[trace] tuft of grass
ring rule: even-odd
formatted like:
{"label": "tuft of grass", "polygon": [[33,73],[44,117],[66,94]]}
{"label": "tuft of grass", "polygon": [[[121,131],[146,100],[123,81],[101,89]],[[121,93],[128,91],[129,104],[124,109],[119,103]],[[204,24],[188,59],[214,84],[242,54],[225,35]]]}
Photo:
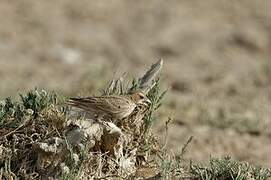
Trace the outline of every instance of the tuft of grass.
{"label": "tuft of grass", "polygon": [[270,178],[271,178],[271,173],[270,169],[266,169],[259,167],[254,167],[248,163],[235,161],[230,158],[232,157],[227,156],[223,158],[212,158],[209,160],[209,164],[206,168],[201,165],[195,165],[191,164],[190,167],[190,173],[196,177],[193,179],[206,180],[217,180],[215,179],[222,180],[238,180],[257,179],[266,180]]}
{"label": "tuft of grass", "polygon": [[5,99],[6,100],[0,102],[0,128],[16,128],[23,121],[25,116],[31,116],[36,117],[40,111],[41,112],[44,109],[48,107],[52,104],[56,104],[56,94],[53,92],[48,92],[44,90],[40,90],[36,89],[35,90],[31,90],[31,91],[24,95],[20,93],[20,100],[17,102],[11,101],[13,100],[9,97]]}
{"label": "tuft of grass", "polygon": [[51,104],[56,104],[57,100],[56,95],[54,92],[47,92],[44,90],[40,90],[36,89],[27,93],[26,95],[20,94],[21,100],[21,102],[25,109],[32,109],[35,115],[39,112],[47,107]]}
{"label": "tuft of grass", "polygon": [[191,177],[193,176],[187,176],[187,173],[185,169],[184,159],[184,155],[187,150],[188,146],[192,141],[193,137],[191,136],[183,146],[181,149],[180,155],[172,154],[167,153],[169,152],[163,151],[162,152],[160,156],[159,156],[160,158],[158,162],[160,171],[161,173],[161,177],[163,177],[163,179],[183,178]]}
{"label": "tuft of grass", "polygon": [[63,133],[63,123],[66,119],[65,118],[64,112],[57,103],[57,95],[53,92],[48,92],[44,90],[35,89],[24,95],[20,94],[21,98],[17,101],[13,101],[11,98],[7,98],[0,103],[0,115],[1,113],[0,122],[0,179],[9,179],[10,175],[15,179],[19,178],[26,179],[37,179],[37,177],[42,177],[37,172],[36,164],[37,162],[37,154],[34,146],[35,142],[42,142],[51,136],[61,136]]}
{"label": "tuft of grass", "polygon": [[144,119],[145,123],[145,127],[147,133],[150,128],[151,128],[156,119],[154,115],[154,112],[158,110],[161,106],[162,104],[162,100],[167,92],[167,90],[161,91],[160,84],[160,80],[158,77],[155,81],[155,85],[151,88],[147,95],[147,96],[150,100],[152,102],[151,105],[150,109],[148,113],[145,117]]}
{"label": "tuft of grass", "polygon": [[131,85],[131,86],[128,91],[130,92],[138,90],[140,88],[141,80],[142,79],[133,78]]}

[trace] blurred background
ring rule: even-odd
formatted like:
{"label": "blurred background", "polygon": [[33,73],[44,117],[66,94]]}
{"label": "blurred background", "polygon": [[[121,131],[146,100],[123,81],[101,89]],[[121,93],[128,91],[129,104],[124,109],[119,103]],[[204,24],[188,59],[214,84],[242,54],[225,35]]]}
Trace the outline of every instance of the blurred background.
{"label": "blurred background", "polygon": [[154,133],[160,134],[161,141],[164,142],[165,123],[169,116],[173,120],[169,128],[168,147],[176,153],[180,153],[181,147],[191,135],[194,139],[188,148],[185,157],[195,161],[206,162],[210,156],[215,157],[230,155],[236,159],[271,167],[271,58],[271,1],[263,0],[167,0],[151,0],[147,1],[117,0],[98,1],[84,0],[77,1],[71,0],[60,0],[54,1],[32,0],[17,1],[13,0],[0,0],[0,99],[10,96],[16,98],[18,92],[24,92],[37,87],[56,91],[66,96],[97,94],[112,77],[117,76],[124,72],[129,72],[128,79],[140,75],[154,62],[160,58],[164,58],[164,67],[162,75],[163,87],[170,89],[164,101],[164,106],[157,115],[159,119],[155,125]]}

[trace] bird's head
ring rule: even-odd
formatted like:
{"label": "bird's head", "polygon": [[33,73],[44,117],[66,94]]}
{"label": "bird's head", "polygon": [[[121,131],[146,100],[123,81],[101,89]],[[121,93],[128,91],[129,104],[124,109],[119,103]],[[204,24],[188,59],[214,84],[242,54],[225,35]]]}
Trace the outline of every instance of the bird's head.
{"label": "bird's head", "polygon": [[131,95],[132,100],[138,105],[149,106],[151,105],[151,102],[144,93],[140,91],[135,91],[137,92],[133,92]]}

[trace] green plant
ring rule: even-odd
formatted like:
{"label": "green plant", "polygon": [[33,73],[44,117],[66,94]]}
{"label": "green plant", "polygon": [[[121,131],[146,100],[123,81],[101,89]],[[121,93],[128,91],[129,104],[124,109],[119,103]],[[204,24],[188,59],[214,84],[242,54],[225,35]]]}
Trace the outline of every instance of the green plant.
{"label": "green plant", "polygon": [[162,104],[162,102],[161,102],[163,98],[167,92],[167,90],[161,92],[160,83],[160,78],[156,79],[155,84],[150,90],[147,95],[148,99],[149,98],[152,103],[150,109],[148,113],[145,117],[144,119],[145,123],[145,134],[150,129],[155,120],[156,120],[154,116],[154,112],[160,108]]}
{"label": "green plant", "polygon": [[37,115],[38,112],[44,109],[50,105],[51,104],[56,104],[56,94],[52,92],[47,92],[44,90],[40,90],[36,89],[29,92],[25,95],[20,94],[21,100],[21,102],[25,109],[31,109],[34,111],[34,115]]}
{"label": "green plant", "polygon": [[207,167],[202,167],[202,165],[195,165],[191,164],[190,167],[190,171],[194,176],[195,174],[195,179],[206,180],[245,180],[250,178],[255,179],[267,180],[267,179],[271,177],[270,170],[268,169],[260,168],[258,167],[256,168],[247,163],[240,162],[232,160],[231,157],[228,156],[220,159],[218,158],[211,158]]}
{"label": "green plant", "polygon": [[16,102],[12,101],[13,100],[9,97],[0,103],[0,128],[8,127],[9,128],[15,128],[20,125],[25,118],[25,116],[31,116],[36,117],[40,111],[41,112],[44,109],[48,107],[52,104],[56,104],[56,94],[53,92],[46,92],[45,90],[41,90],[35,89],[36,90],[32,90],[25,95],[21,94],[20,95],[20,100]]}

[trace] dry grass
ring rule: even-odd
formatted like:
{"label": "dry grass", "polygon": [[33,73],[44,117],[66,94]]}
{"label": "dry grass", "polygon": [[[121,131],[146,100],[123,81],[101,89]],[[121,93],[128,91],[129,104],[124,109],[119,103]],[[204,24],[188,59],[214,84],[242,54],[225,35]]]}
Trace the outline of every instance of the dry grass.
{"label": "dry grass", "polygon": [[[1,145],[1,175],[2,179],[19,178],[33,179],[48,178],[61,178],[65,179],[90,178],[103,179],[111,177],[127,178],[135,175],[138,168],[144,169],[145,167],[155,169],[157,165],[151,161],[160,148],[157,141],[150,131],[152,123],[154,120],[153,114],[160,106],[160,102],[164,94],[159,92],[159,81],[152,78],[146,78],[147,74],[141,78],[135,79],[131,85],[125,90],[123,86],[123,80],[113,80],[103,92],[103,93],[116,95],[128,93],[128,91],[140,88],[142,82],[150,81],[151,87],[145,92],[153,104],[148,111],[143,111],[139,108],[130,116],[124,120],[115,124],[106,119],[99,121],[78,116],[73,115],[77,112],[72,109],[68,108],[62,103],[58,103],[59,97],[54,93],[49,93],[43,90],[35,90],[31,91],[25,95],[21,95],[20,101],[14,102],[9,98],[2,102],[1,109],[1,137],[0,141]],[[156,73],[148,73],[156,77]]]}
{"label": "dry grass", "polygon": [[[21,99],[15,102],[8,98],[1,103],[0,110],[0,175],[1,179],[40,179],[45,178],[76,179],[86,179],[90,178],[99,179],[140,179],[144,178],[165,179],[198,179],[202,180],[223,179],[259,179],[263,180],[271,178],[271,170],[252,166],[247,163],[239,162],[235,161],[228,157],[219,159],[210,158],[210,164],[206,166],[193,163],[187,164],[184,158],[184,154],[189,151],[188,146],[192,141],[192,137],[185,143],[179,155],[169,152],[164,145],[158,142],[156,137],[152,132],[152,126],[156,118],[153,114],[161,107],[161,101],[167,91],[161,92],[160,88],[159,79],[151,78],[147,78],[148,72],[152,76],[157,76],[156,72],[148,71],[142,78],[138,78],[133,80],[130,86],[124,87],[125,81],[122,77],[118,79],[112,80],[102,93],[105,94],[125,94],[132,90],[142,87],[142,84],[149,84],[149,88],[145,91],[152,104],[149,111],[145,112],[138,111],[135,115],[131,116],[124,122],[115,124],[106,121],[98,123],[82,117],[80,113],[76,117],[71,115],[73,109],[67,108],[62,97],[54,93],[36,89],[24,95],[20,95]],[[168,125],[170,118],[166,125],[166,130],[168,130]],[[145,83],[147,79],[150,83]]]}

